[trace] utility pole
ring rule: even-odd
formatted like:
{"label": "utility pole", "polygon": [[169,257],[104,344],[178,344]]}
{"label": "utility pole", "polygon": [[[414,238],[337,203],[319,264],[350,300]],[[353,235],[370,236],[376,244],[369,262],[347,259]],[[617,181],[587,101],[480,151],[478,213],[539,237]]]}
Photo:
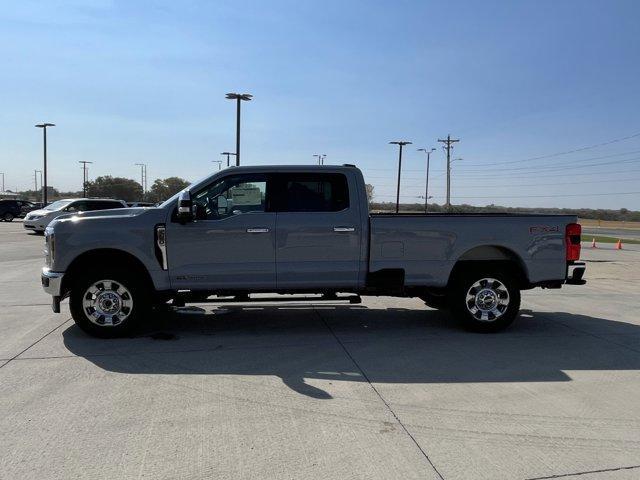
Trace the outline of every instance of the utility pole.
{"label": "utility pole", "polygon": [[236,100],[237,104],[236,113],[236,166],[240,166],[240,128],[241,106],[241,101],[250,101],[254,95],[249,94],[229,93],[226,95],[226,99]]}
{"label": "utility pole", "polygon": [[399,146],[398,170],[397,185],[396,211],[396,214],[399,213],[399,198],[400,188],[401,172],[402,156],[403,146],[406,145],[412,144],[412,142],[404,141],[392,141],[388,144],[394,144]]}
{"label": "utility pole", "polygon": [[226,155],[227,168],[228,167],[230,167],[230,156],[236,156],[236,154],[231,152],[222,152],[221,155]]}
{"label": "utility pole", "polygon": [[217,163],[219,166],[219,172],[221,169],[222,161],[220,160],[212,160],[212,163]]}
{"label": "utility pole", "polygon": [[140,166],[141,168],[141,175],[142,197],[142,201],[144,201],[147,188],[146,189],[147,183],[147,164],[141,163],[135,163],[136,166]]}
{"label": "utility pole", "polygon": [[83,196],[85,199],[87,195],[87,191],[86,187],[88,180],[87,168],[87,164],[91,164],[94,162],[84,161],[77,162],[83,164],[82,169],[83,167]]}
{"label": "utility pole", "polygon": [[446,170],[447,177],[447,185],[446,202],[445,206],[449,209],[451,205],[450,200],[450,183],[451,165],[451,161],[450,154],[453,147],[453,143],[459,142],[459,139],[451,139],[451,135],[449,134],[446,139],[438,139],[438,142],[444,143],[447,154],[447,172]]}
{"label": "utility pole", "polygon": [[47,204],[47,128],[55,126],[56,124],[48,123],[35,124],[35,128],[41,128],[43,131],[43,149],[44,169],[43,167],[44,175],[44,181],[42,185],[43,191],[43,196],[42,194],[43,202],[43,206]]}
{"label": "utility pole", "polygon": [[437,149],[434,148],[428,149],[423,148],[419,148],[418,151],[422,151],[426,153],[427,157],[426,170],[426,180],[425,195],[424,197],[425,201],[425,205],[424,209],[425,213],[427,213],[428,207],[428,201],[429,195],[428,197],[429,176],[430,154]]}

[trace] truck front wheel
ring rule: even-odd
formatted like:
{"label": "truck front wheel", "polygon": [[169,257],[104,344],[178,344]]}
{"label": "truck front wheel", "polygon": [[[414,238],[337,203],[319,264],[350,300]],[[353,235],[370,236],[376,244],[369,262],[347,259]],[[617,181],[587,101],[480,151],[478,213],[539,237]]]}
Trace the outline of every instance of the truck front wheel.
{"label": "truck front wheel", "polygon": [[140,279],[131,272],[115,270],[86,274],[77,279],[74,283],[70,298],[70,310],[75,323],[83,330],[90,335],[103,338],[109,338],[123,336],[131,333],[136,326],[140,324],[144,317],[150,310],[151,303],[149,299],[148,290]]}
{"label": "truck front wheel", "polygon": [[496,332],[504,329],[514,321],[520,309],[520,292],[517,282],[516,277],[506,270],[498,269],[485,269],[479,268],[461,272],[454,280],[450,304],[455,317],[461,321],[465,327],[473,331],[484,333]]}

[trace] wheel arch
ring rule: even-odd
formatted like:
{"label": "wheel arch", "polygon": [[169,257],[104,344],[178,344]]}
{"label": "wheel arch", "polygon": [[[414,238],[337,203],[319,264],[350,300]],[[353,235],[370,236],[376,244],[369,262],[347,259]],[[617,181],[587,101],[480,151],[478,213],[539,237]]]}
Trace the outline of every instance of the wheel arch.
{"label": "wheel arch", "polygon": [[87,268],[91,269],[98,265],[121,266],[129,271],[138,275],[147,286],[153,289],[153,282],[148,270],[141,260],[134,255],[123,250],[108,248],[95,249],[84,252],[74,259],[66,270],[61,287],[64,296],[67,296],[76,280]]}
{"label": "wheel arch", "polygon": [[520,288],[523,289],[529,288],[530,284],[526,265],[522,258],[510,248],[499,245],[480,245],[472,248],[463,253],[456,261],[449,275],[448,284],[449,286],[459,273],[469,268],[474,268],[489,264],[494,267],[499,266],[510,271],[516,276]]}

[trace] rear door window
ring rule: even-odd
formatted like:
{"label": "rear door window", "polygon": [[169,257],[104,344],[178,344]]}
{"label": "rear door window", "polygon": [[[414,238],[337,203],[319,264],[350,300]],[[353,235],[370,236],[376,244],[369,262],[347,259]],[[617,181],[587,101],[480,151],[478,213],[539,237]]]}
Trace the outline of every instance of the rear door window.
{"label": "rear door window", "polygon": [[291,173],[289,174],[280,174],[278,182],[278,211],[285,212],[337,212],[349,208],[349,193],[347,179],[343,174],[325,173]]}

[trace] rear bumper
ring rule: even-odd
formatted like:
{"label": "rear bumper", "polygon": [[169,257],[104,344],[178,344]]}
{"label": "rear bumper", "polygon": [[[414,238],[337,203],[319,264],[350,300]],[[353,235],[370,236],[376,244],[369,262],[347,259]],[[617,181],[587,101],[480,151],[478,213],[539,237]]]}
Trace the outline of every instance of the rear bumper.
{"label": "rear bumper", "polygon": [[586,280],[582,279],[586,270],[586,266],[584,262],[574,262],[567,265],[567,274],[565,282],[566,284],[575,285],[582,285],[586,284]]}

